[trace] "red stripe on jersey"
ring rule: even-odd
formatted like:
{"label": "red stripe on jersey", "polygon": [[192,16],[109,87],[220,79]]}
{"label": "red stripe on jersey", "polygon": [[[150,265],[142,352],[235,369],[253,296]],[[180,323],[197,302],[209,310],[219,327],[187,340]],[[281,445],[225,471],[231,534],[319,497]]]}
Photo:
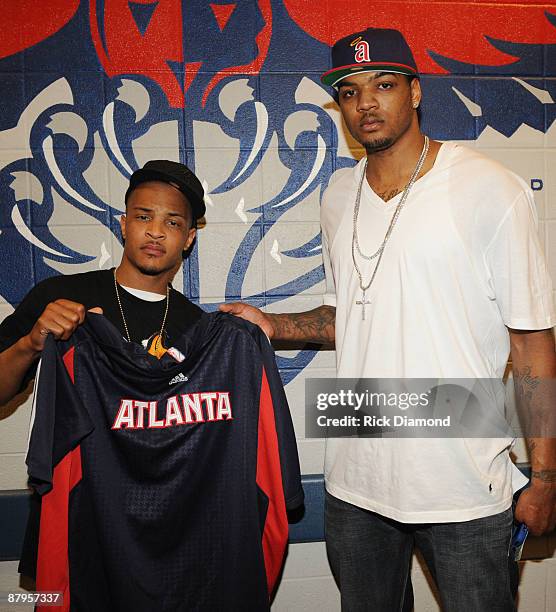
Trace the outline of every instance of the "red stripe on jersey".
{"label": "red stripe on jersey", "polygon": [[269,502],[263,534],[262,543],[269,595],[272,593],[281,569],[288,536],[288,524],[284,497],[282,476],[273,404],[266,374],[263,368],[260,399],[258,431],[257,469],[256,478],[257,485],[262,489],[268,498]]}
{"label": "red stripe on jersey", "polygon": [[[69,494],[82,478],[82,470],[80,446],[78,446],[65,456],[53,469],[52,490],[42,497],[38,551],[36,587],[38,591],[61,591],[63,595],[63,606],[55,609],[60,612],[68,612],[70,607],[68,537],[69,525]],[[63,361],[73,383],[74,381],[74,370],[73,365],[74,351],[72,347],[64,356]],[[36,611],[41,612],[50,612],[52,607],[37,606]]]}
{"label": "red stripe on jersey", "polygon": [[[38,551],[36,587],[38,591],[61,591],[63,595],[63,607],[55,609],[61,612],[70,611],[69,568],[68,543],[69,517],[69,496],[72,489],[81,479],[81,455],[79,445],[64,457],[54,469],[52,490],[42,497]],[[37,611],[42,612],[51,612],[51,607],[38,606]]]}
{"label": "red stripe on jersey", "polygon": [[67,371],[71,379],[72,383],[75,383],[74,370],[74,347],[72,347],[63,355],[63,361]]}

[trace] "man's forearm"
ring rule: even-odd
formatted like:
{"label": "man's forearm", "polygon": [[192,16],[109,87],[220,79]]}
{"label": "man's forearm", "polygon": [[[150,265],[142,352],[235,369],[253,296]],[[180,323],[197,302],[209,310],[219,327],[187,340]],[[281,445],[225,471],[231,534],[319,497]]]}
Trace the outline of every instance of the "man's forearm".
{"label": "man's forearm", "polygon": [[277,314],[265,313],[274,328],[273,340],[279,340],[309,342],[325,344],[330,344],[334,342],[335,334],[335,308],[331,306],[321,306],[313,310],[301,313],[281,314]]}
{"label": "man's forearm", "polygon": [[517,403],[524,426],[530,457],[533,483],[556,483],[556,355],[554,347],[554,338],[550,330],[525,333],[514,332],[511,334],[512,342],[512,359]]}
{"label": "man's forearm", "polygon": [[556,484],[556,448],[556,440],[552,438],[527,438],[527,443],[531,458],[531,476],[535,481],[550,484]]}
{"label": "man's forearm", "polygon": [[0,354],[0,405],[3,405],[13,398],[18,392],[24,377],[27,371],[38,357],[40,353],[33,350],[25,336],[13,345]]}

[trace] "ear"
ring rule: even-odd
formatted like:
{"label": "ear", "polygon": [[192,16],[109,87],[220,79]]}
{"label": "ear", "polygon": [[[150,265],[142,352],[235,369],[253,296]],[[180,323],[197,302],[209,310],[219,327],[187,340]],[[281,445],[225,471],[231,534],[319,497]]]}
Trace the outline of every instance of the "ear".
{"label": "ear", "polygon": [[127,239],[126,238],[126,215],[121,215],[120,220],[120,224],[121,232],[123,240]]}
{"label": "ear", "polygon": [[183,248],[183,252],[187,252],[194,240],[196,235],[196,228],[190,228],[188,232],[188,235],[185,243]]}
{"label": "ear", "polygon": [[420,104],[422,97],[422,93],[419,80],[418,78],[414,78],[410,84],[410,88],[411,100],[413,108],[417,108]]}

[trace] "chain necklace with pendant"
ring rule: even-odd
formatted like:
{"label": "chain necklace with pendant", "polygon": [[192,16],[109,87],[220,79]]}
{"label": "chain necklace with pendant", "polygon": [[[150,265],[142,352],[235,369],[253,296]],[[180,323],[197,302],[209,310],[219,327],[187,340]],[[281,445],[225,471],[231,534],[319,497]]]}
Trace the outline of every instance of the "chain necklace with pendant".
{"label": "chain necklace with pendant", "polygon": [[[123,308],[120,297],[118,286],[116,268],[114,268],[114,283],[116,296],[124,327],[126,334],[127,340],[131,343],[131,338],[129,332]],[[167,285],[166,290],[166,301],[165,310],[161,326],[160,331],[157,337],[154,349],[158,352],[158,343],[162,341],[162,337],[164,330],[168,313],[169,305],[169,290],[171,286]]]}
{"label": "chain necklace with pendant", "polygon": [[[413,172],[403,192],[399,202],[395,210],[383,240],[377,251],[371,255],[364,254],[360,248],[357,228],[363,182],[366,178],[366,173],[368,162],[368,158],[364,166],[356,197],[353,218],[352,250],[352,258],[359,281],[360,289],[362,293],[362,299],[355,302],[358,305],[362,306],[362,319],[365,320],[365,306],[372,302],[366,300],[366,293],[371,286],[376,276],[382,257],[385,247],[396,224],[401,211],[405,204],[411,190],[423,166],[429,150],[429,138],[425,134],[423,147],[420,156]],[[374,270],[368,283],[364,284],[362,272],[357,262],[356,251],[363,258],[369,261],[378,257]]]}

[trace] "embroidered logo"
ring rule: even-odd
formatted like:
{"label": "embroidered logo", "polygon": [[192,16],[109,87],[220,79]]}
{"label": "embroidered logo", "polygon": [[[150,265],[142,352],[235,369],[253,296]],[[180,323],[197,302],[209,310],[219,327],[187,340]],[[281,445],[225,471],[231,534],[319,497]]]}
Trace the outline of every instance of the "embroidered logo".
{"label": "embroidered logo", "polygon": [[354,59],[356,63],[370,62],[369,44],[359,36],[349,44],[355,48]]}
{"label": "embroidered logo", "polygon": [[179,373],[179,374],[175,376],[170,380],[168,384],[171,385],[176,384],[180,382],[187,382],[189,378],[182,373]]}
{"label": "embroidered logo", "polygon": [[113,430],[130,429],[143,429],[175,427],[182,425],[233,420],[230,392],[202,392],[196,393],[175,395],[160,402],[160,408],[158,401],[145,401],[130,399],[122,399],[112,427]]}

